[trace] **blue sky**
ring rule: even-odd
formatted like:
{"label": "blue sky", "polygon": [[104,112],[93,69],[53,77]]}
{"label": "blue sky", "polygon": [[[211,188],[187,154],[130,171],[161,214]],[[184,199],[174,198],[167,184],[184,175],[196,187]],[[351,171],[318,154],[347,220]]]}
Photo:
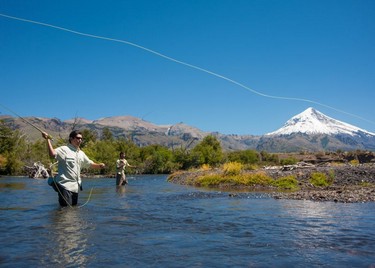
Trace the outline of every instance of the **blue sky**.
{"label": "blue sky", "polygon": [[[130,42],[219,75],[227,79],[172,61],[128,44],[79,35],[56,29],[0,16],[0,70],[1,104],[10,108],[21,116],[55,117],[64,120],[77,117],[93,120],[109,116],[132,115],[160,125],[182,122],[205,131],[216,131],[226,134],[245,134],[260,135],[279,129],[288,119],[311,106],[331,117],[375,133],[375,114],[374,110],[375,84],[375,1],[369,0],[276,0],[170,0],[98,1],[0,0],[0,13],[65,28],[87,34]],[[305,99],[312,102],[270,98],[255,94],[252,90],[266,95]],[[1,115],[10,113],[0,107]]]}

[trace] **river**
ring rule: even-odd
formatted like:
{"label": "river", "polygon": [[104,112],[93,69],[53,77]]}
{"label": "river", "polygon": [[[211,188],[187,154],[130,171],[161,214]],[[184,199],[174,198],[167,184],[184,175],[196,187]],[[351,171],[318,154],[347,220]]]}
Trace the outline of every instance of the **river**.
{"label": "river", "polygon": [[276,200],[263,193],[244,193],[238,194],[193,188],[169,183],[166,175],[129,176],[129,185],[116,190],[114,178],[84,179],[84,191],[80,193],[79,203],[82,207],[61,209],[58,204],[57,195],[45,180],[8,177],[0,177],[0,267],[223,267],[375,267],[375,203],[343,203],[288,200]]}

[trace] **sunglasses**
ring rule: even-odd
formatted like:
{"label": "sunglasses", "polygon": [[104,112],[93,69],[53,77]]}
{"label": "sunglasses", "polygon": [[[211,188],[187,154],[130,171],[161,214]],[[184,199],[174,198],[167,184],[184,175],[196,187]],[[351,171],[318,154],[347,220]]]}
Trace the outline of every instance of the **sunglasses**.
{"label": "sunglasses", "polygon": [[75,139],[79,140],[83,140],[83,138],[81,137],[75,137]]}

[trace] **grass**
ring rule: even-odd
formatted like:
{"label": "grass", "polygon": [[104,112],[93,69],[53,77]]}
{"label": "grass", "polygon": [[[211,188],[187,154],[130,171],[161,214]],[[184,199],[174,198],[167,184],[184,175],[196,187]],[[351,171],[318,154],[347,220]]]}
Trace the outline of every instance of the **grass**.
{"label": "grass", "polygon": [[332,185],[334,180],[334,174],[332,173],[329,174],[329,177],[327,177],[327,175],[323,173],[317,172],[313,172],[310,177],[310,183],[315,186],[318,187],[326,187]]}
{"label": "grass", "polygon": [[[220,169],[210,169],[208,166],[198,169],[204,173],[196,174],[198,176],[191,176],[188,181],[188,184],[203,187],[221,187],[219,186],[228,187],[235,186],[254,187],[258,186],[272,189],[296,191],[300,189],[300,184],[297,178],[298,175],[290,175],[274,179],[264,171],[245,172],[245,167],[243,164],[235,162],[225,163]],[[333,169],[327,172],[329,173],[314,172],[310,174],[309,182],[316,187],[326,187],[332,185],[334,181],[335,175]],[[172,179],[173,175],[169,177]],[[367,185],[365,182],[363,185]]]}
{"label": "grass", "polygon": [[297,190],[299,189],[298,185],[298,181],[295,176],[290,175],[290,176],[283,177],[276,179],[273,183],[274,185],[280,189],[287,190]]}
{"label": "grass", "polygon": [[263,172],[255,172],[257,173],[239,174],[235,175],[217,174],[210,174],[201,176],[196,179],[195,185],[199,186],[208,187],[216,187],[222,185],[241,186],[251,186],[276,187],[279,189],[298,190],[298,183],[297,179],[293,176],[289,176],[280,178],[275,180]]}
{"label": "grass", "polygon": [[243,164],[236,162],[228,162],[223,165],[223,171],[225,175],[232,176],[239,175],[241,172],[243,168]]}

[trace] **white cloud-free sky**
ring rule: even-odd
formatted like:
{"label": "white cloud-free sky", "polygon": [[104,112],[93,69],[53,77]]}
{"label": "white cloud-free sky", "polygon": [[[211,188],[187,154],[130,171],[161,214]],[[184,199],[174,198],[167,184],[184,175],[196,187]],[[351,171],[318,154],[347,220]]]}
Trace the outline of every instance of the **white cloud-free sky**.
{"label": "white cloud-free sky", "polygon": [[[373,109],[375,96],[375,0],[316,0],[312,1],[286,0],[178,0],[91,1],[0,0],[0,80],[1,94],[0,103],[22,116],[56,117],[62,120],[79,117],[93,120],[109,116],[132,115],[157,124],[172,124],[183,122],[205,131],[216,131],[226,134],[246,134],[261,135],[278,129],[289,119],[309,107],[313,107],[326,115],[375,133],[375,113]],[[90,35],[86,36],[31,22],[42,23]],[[11,114],[0,106],[0,114]],[[145,49],[159,53],[170,58],[162,57]]]}

